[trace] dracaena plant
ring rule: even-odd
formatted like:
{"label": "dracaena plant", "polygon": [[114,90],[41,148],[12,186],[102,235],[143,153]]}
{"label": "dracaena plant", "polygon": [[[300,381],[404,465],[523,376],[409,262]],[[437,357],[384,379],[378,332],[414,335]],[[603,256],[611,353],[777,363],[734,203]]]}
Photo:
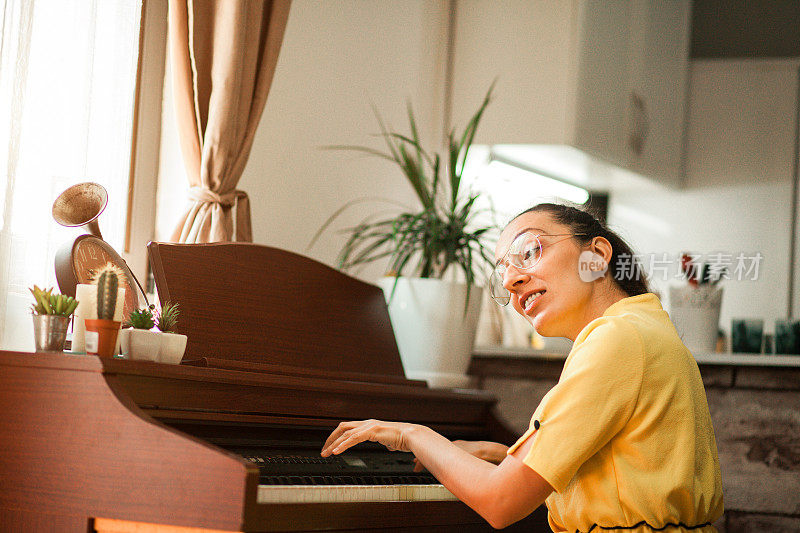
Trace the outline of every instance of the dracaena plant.
{"label": "dracaena plant", "polygon": [[[482,115],[490,100],[491,87],[479,108],[460,135],[453,131],[449,132],[447,150],[444,156],[425,150],[420,142],[416,121],[410,104],[408,110],[410,134],[406,135],[389,131],[376,110],[376,116],[388,151],[382,151],[362,146],[330,146],[326,148],[352,150],[383,158],[396,164],[412,187],[421,205],[419,210],[401,212],[387,217],[369,217],[354,227],[345,230],[349,236],[338,257],[338,266],[344,270],[389,257],[388,274],[397,276],[409,275],[427,278],[441,278],[453,266],[462,272],[469,289],[485,266],[493,262],[487,246],[487,240],[496,226],[476,225],[472,221],[481,210],[475,207],[478,195],[462,191],[462,176],[469,151]],[[357,199],[346,204],[329,217],[313,238],[311,246],[332,222],[347,209],[369,199]]]}

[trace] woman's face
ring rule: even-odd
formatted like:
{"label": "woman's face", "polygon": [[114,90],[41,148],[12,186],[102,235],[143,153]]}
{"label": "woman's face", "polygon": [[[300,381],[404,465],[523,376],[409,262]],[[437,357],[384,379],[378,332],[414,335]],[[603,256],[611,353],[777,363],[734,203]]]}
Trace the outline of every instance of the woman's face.
{"label": "woman's face", "polygon": [[[495,261],[502,261],[513,240],[522,233],[527,232],[539,235],[543,253],[538,263],[530,270],[521,270],[509,264],[503,280],[504,286],[510,291],[513,307],[531,323],[539,334],[548,337],[566,337],[574,339],[585,323],[595,284],[582,281],[579,275],[579,257],[582,250],[577,238],[565,236],[547,237],[548,234],[573,234],[568,226],[555,222],[547,212],[528,212],[514,219],[502,232],[495,251]],[[539,296],[531,297],[538,292],[543,292]]]}

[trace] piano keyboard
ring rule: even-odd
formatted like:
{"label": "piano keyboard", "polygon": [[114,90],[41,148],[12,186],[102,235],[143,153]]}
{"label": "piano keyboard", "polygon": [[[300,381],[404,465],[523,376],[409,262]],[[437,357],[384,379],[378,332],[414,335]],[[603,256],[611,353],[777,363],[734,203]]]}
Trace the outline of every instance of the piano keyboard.
{"label": "piano keyboard", "polygon": [[430,501],[457,500],[455,496],[441,484],[430,484],[426,485],[335,485],[331,486],[299,485],[258,485],[257,503],[327,503],[360,502],[407,501]]}
{"label": "piano keyboard", "polygon": [[320,457],[318,451],[298,450],[234,450],[260,468],[260,479],[257,498],[258,503],[312,503],[457,500],[456,497],[427,472],[413,472],[413,456],[407,453],[389,452],[383,448],[338,456]]}

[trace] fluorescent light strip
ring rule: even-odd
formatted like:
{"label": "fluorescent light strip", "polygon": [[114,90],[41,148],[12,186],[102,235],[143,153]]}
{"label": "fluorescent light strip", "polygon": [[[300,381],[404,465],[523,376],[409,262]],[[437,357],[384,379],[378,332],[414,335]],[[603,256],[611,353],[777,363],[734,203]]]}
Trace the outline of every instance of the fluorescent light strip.
{"label": "fluorescent light strip", "polygon": [[496,179],[501,179],[511,183],[517,183],[524,184],[524,189],[534,190],[538,196],[555,196],[577,204],[585,204],[589,198],[589,194],[587,190],[544,175],[535,171],[505,162],[494,158],[488,165],[492,176]]}

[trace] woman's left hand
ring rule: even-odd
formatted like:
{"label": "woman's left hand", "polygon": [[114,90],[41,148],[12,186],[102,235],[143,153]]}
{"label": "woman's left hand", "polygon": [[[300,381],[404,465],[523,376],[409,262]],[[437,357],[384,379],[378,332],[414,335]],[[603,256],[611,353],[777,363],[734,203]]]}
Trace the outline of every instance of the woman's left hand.
{"label": "woman's left hand", "polygon": [[326,457],[332,454],[339,454],[351,447],[361,442],[368,441],[378,442],[393,451],[410,451],[408,443],[408,434],[418,426],[414,424],[393,422],[388,422],[372,420],[342,422],[329,436],[322,448],[321,455]]}

